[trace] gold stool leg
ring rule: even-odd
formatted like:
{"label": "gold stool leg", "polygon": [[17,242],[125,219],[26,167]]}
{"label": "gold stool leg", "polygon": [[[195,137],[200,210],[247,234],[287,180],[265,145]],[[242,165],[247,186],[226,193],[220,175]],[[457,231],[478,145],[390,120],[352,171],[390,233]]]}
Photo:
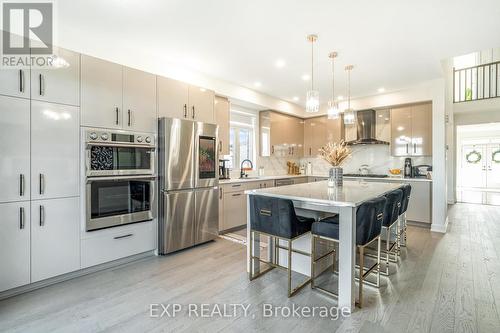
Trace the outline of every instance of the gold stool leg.
{"label": "gold stool leg", "polygon": [[358,247],[359,251],[359,288],[358,292],[359,296],[358,304],[359,302],[359,307],[362,308],[363,304],[363,284],[364,276],[363,278],[364,272],[364,248],[362,247]]}
{"label": "gold stool leg", "polygon": [[381,250],[381,236],[379,235],[377,243],[377,287],[380,287],[380,268]]}
{"label": "gold stool leg", "polygon": [[288,242],[288,273],[288,297],[291,297],[292,295],[292,285],[291,287],[292,281],[292,242],[290,239]]}

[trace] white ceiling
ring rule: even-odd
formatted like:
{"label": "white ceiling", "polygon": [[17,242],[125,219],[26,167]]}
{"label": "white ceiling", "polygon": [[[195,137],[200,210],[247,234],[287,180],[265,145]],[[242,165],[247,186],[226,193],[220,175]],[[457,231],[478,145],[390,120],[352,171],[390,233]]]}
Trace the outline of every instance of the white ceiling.
{"label": "white ceiling", "polygon": [[[350,0],[210,0],[59,0],[57,6],[57,32],[60,45],[78,50],[88,50],[97,55],[112,59],[119,55],[126,56],[130,65],[160,71],[168,63],[196,70],[211,76],[254,89],[291,102],[293,96],[299,96],[302,102],[309,83],[303,81],[300,76],[310,72],[310,46],[306,40],[306,34],[318,33],[316,78],[323,101],[330,97],[331,81],[328,53],[332,50],[338,51],[337,82],[338,94],[345,95],[345,74],[343,69],[346,64],[354,64],[352,94],[356,96],[376,95],[378,87],[385,87],[387,91],[396,90],[441,76],[441,59],[500,45],[500,1],[496,0]],[[287,64],[281,69],[275,68],[275,62],[282,58]],[[259,89],[253,86],[256,81],[263,83]]]}

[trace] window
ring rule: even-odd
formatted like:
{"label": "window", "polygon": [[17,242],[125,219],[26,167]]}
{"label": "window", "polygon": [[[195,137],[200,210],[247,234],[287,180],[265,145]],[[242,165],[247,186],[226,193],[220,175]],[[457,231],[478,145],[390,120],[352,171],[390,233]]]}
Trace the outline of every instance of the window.
{"label": "window", "polygon": [[230,142],[229,146],[230,154],[224,158],[229,160],[227,166],[232,169],[240,169],[241,161],[248,159],[252,161],[254,168],[256,167],[255,154],[255,139],[256,113],[251,110],[242,110],[242,108],[231,109],[230,120]]}

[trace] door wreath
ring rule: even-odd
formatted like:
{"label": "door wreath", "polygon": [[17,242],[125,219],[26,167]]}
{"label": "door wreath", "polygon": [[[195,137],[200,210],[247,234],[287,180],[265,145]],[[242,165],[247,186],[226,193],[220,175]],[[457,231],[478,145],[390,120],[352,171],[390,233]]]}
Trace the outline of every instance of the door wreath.
{"label": "door wreath", "polygon": [[[474,150],[466,154],[466,159],[468,163],[472,163],[474,164],[478,163],[481,159],[482,157],[481,153],[475,150]],[[499,159],[500,161],[500,157],[499,155]],[[500,154],[500,151],[498,151],[499,152]]]}
{"label": "door wreath", "polygon": [[492,153],[492,161],[496,163],[500,163],[500,149],[497,150]]}

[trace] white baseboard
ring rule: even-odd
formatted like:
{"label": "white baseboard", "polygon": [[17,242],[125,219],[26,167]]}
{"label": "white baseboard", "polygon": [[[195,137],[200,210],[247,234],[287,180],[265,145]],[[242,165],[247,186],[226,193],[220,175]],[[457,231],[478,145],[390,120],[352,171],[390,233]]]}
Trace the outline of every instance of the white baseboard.
{"label": "white baseboard", "polygon": [[129,263],[149,257],[153,256],[153,251],[149,251],[144,253],[138,254],[106,263],[90,267],[58,276],[41,281],[0,292],[0,300],[1,300],[38,289],[75,278],[90,274],[96,272],[111,268],[115,268],[118,266],[124,265]]}
{"label": "white baseboard", "polygon": [[431,226],[431,231],[434,232],[445,233],[447,232],[448,220],[448,216],[443,224],[434,224],[434,222]]}

